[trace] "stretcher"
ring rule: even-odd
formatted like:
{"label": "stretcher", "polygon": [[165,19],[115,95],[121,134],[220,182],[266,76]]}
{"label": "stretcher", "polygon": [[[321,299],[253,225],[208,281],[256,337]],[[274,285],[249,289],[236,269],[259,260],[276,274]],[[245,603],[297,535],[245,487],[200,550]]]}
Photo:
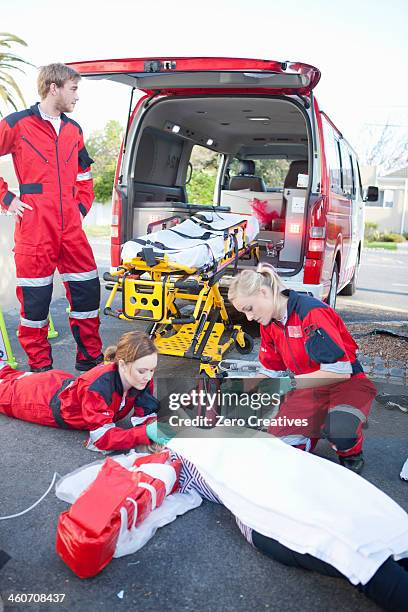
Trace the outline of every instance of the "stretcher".
{"label": "stretcher", "polygon": [[[256,245],[255,238],[259,230],[258,221],[253,217],[212,211],[196,213],[185,219],[177,215],[150,224],[146,235],[125,243],[122,252],[123,263],[114,273],[104,275],[104,279],[110,282],[109,288],[111,292],[104,309],[105,314],[129,321],[136,320],[152,322],[148,332],[155,342],[159,353],[201,360],[205,363],[219,362],[225,353],[235,345],[236,349],[243,354],[251,352],[253,345],[252,338],[242,330],[241,325],[232,325],[219,288],[219,281],[224,275],[235,271],[239,260],[256,258]],[[122,309],[112,309],[112,303],[118,291],[122,294]],[[158,226],[162,226],[159,231],[151,231]]]}

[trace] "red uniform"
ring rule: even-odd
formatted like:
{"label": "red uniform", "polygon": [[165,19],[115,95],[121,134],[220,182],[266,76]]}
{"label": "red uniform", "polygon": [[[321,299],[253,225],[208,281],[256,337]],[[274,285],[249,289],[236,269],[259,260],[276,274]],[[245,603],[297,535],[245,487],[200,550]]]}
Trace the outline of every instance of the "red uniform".
{"label": "red uniform", "polygon": [[[152,380],[143,391],[131,388],[125,395],[116,364],[98,366],[76,378],[66,372],[59,370],[52,370],[41,373],[22,373],[6,366],[0,370],[0,412],[19,419],[48,426],[70,429],[88,430],[91,434],[86,446],[92,450],[121,450],[130,449],[142,444],[149,444],[150,440],[146,433],[146,425],[154,419],[159,405],[158,400],[152,395],[153,387]],[[129,429],[117,428],[115,423],[133,411],[135,426]]]}
{"label": "red uniform", "polygon": [[[294,436],[292,440],[296,444],[296,437],[317,438],[322,434],[329,439],[339,455],[345,456],[354,455],[361,451],[363,438],[361,430],[367,419],[372,402],[376,394],[375,386],[366,377],[356,355],[357,346],[339,315],[326,304],[312,297],[291,290],[283,292],[289,297],[287,307],[287,319],[284,324],[274,320],[267,326],[261,326],[261,342],[259,358],[263,366],[270,370],[290,370],[295,374],[306,374],[320,370],[341,373],[351,373],[351,379],[330,385],[307,389],[298,389],[287,394],[280,408],[279,416],[286,417],[285,423],[269,430],[272,434],[284,437],[288,435]],[[305,419],[308,424],[293,425],[294,421],[288,419]]]}
{"label": "red uniform", "polygon": [[[31,206],[33,210],[25,209],[23,217],[16,218],[14,251],[17,277],[17,296],[21,305],[21,316],[19,328],[19,339],[28,356],[29,364],[35,370],[52,364],[51,351],[47,338],[49,306],[52,294],[54,272],[57,267],[63,279],[70,306],[70,326],[77,345],[77,361],[90,361],[100,358],[102,345],[99,335],[99,316],[100,286],[95,262],[92,251],[82,227],[81,214],[85,215],[90,209],[93,199],[93,187],[90,165],[92,161],[84,145],[82,130],[78,124],[62,113],[60,131],[57,135],[53,126],[41,117],[37,104],[30,108],[10,115],[0,122],[0,155],[12,154],[15,171],[20,185],[20,199]],[[6,183],[0,176],[0,204],[6,211],[15,197],[9,190]]]}

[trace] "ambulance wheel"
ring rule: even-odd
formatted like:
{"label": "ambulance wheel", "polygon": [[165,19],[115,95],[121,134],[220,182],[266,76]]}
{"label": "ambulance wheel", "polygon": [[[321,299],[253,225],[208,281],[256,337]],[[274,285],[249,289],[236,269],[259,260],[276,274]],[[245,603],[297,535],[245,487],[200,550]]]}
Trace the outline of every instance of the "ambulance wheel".
{"label": "ambulance wheel", "polygon": [[235,342],[235,347],[237,351],[241,354],[248,354],[252,352],[254,345],[254,341],[252,337],[248,334],[244,332],[244,346],[240,345],[236,339]]}
{"label": "ambulance wheel", "polygon": [[340,295],[348,296],[352,296],[355,294],[357,286],[358,275],[359,271],[360,259],[360,255],[359,253],[357,260],[353,275],[349,283],[344,287],[340,293]]}
{"label": "ambulance wheel", "polygon": [[329,295],[327,297],[325,301],[330,307],[334,309],[336,305],[337,294],[339,277],[338,266],[337,262],[335,262],[333,269],[331,280]]}

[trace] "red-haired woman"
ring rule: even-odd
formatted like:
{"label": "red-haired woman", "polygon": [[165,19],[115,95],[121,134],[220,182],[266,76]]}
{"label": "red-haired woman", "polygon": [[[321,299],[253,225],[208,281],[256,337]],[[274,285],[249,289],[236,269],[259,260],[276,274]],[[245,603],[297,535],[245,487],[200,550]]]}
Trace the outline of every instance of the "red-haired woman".
{"label": "red-haired woman", "polygon": [[[0,369],[0,413],[22,420],[48,426],[89,431],[89,438],[86,445],[88,449],[98,451],[123,450],[150,443],[149,430],[153,432],[156,427],[156,415],[159,405],[158,401],[153,395],[153,375],[157,365],[157,351],[151,339],[142,332],[132,331],[122,335],[117,346],[109,347],[105,352],[105,359],[108,363],[97,366],[76,378],[63,370],[51,370],[40,373],[23,373],[6,366]],[[116,422],[133,412],[131,429],[116,428]]]}

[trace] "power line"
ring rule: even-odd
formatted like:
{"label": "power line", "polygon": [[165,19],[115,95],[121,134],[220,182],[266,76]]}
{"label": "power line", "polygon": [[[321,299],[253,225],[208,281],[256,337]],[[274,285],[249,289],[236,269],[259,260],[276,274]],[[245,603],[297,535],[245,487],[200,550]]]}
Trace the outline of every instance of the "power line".
{"label": "power line", "polygon": [[403,127],[404,128],[408,128],[408,125],[402,124],[392,124],[384,123],[386,124],[370,123],[365,123],[362,125],[368,126],[387,127],[392,127],[399,128]]}

